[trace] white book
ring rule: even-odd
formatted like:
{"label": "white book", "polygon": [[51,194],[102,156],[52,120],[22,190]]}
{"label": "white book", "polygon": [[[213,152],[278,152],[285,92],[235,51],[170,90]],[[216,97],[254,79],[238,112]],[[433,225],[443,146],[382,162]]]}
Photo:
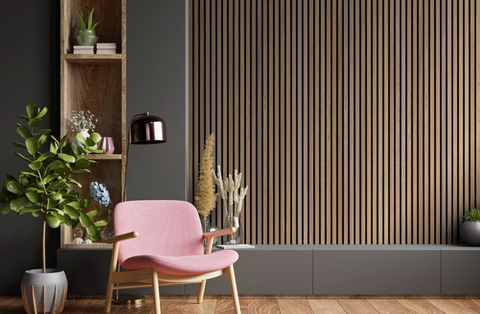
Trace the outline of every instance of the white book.
{"label": "white book", "polygon": [[97,54],[116,54],[116,51],[115,50],[101,49],[97,49]]}
{"label": "white book", "polygon": [[94,48],[94,46],[84,46],[76,45],[72,47],[75,49],[73,50],[93,50]]}
{"label": "white book", "polygon": [[224,249],[240,249],[251,248],[255,248],[255,246],[254,245],[246,244],[227,244],[223,245],[217,245],[217,248]]}
{"label": "white book", "polygon": [[116,44],[114,43],[98,43],[96,44],[97,48],[98,49],[107,48],[111,48],[115,49],[116,48]]}
{"label": "white book", "polygon": [[94,51],[92,50],[74,50],[74,54],[94,54]]}

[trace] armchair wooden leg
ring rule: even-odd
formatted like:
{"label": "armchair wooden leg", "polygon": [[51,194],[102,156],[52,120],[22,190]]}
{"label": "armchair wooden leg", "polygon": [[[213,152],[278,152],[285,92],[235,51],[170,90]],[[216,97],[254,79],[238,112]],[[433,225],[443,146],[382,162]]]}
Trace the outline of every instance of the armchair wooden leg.
{"label": "armchair wooden leg", "polygon": [[152,281],[153,291],[154,301],[155,313],[157,314],[161,314],[160,298],[159,293],[158,276],[155,270],[152,270],[153,275],[152,276]]}
{"label": "armchair wooden leg", "polygon": [[228,270],[230,281],[231,290],[234,303],[235,311],[236,314],[240,314],[241,312],[238,295],[235,276],[233,265],[234,264],[230,265]]}
{"label": "armchair wooden leg", "polygon": [[114,285],[109,282],[108,287],[107,285],[106,299],[105,308],[105,312],[108,313],[110,312],[111,308],[113,293],[113,287]]}
{"label": "armchair wooden leg", "polygon": [[197,303],[200,304],[203,302],[204,293],[206,285],[206,280],[203,280],[200,284],[199,290],[197,298]]}

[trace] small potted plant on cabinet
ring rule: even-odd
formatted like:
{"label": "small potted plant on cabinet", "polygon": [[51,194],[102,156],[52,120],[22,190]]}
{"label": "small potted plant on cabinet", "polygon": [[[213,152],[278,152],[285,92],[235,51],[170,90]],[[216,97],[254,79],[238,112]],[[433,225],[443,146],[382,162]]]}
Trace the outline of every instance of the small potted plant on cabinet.
{"label": "small potted plant on cabinet", "polygon": [[461,238],[467,245],[476,246],[480,246],[480,209],[473,209],[466,212],[464,217],[464,221],[460,229],[460,234]]}
{"label": "small potted plant on cabinet", "polygon": [[[14,142],[15,146],[27,152],[15,154],[28,163],[29,171],[20,171],[18,178],[8,175],[0,194],[1,214],[6,215],[13,211],[20,215],[30,214],[43,220],[43,269],[27,270],[22,279],[21,290],[23,302],[27,313],[57,313],[62,312],[67,293],[67,281],[64,272],[60,270],[46,268],[45,241],[46,226],[57,228],[62,224],[74,227],[80,223],[85,229],[90,238],[94,241],[100,238],[98,228],[105,225],[105,221],[92,222],[91,217],[96,215],[99,211],[82,212],[91,202],[90,198],[83,199],[79,198],[79,193],[69,187],[73,186],[82,186],[70,176],[75,174],[88,173],[88,168],[93,161],[84,157],[90,153],[102,153],[97,148],[97,144],[100,139],[99,133],[93,133],[86,139],[77,133],[76,137],[86,144],[83,148],[73,143],[67,143],[69,136],[65,136],[59,141],[53,136],[49,135],[52,130],[46,129],[34,132],[33,129],[40,126],[43,121],[42,117],[47,113],[47,108],[40,109],[36,106],[30,104],[27,108],[27,115],[18,116],[26,121],[27,125],[17,124],[17,133],[23,138],[24,143]],[[43,144],[50,142],[49,149],[42,149]]]}
{"label": "small potted plant on cabinet", "polygon": [[97,42],[98,38],[95,32],[97,26],[98,26],[99,22],[93,24],[93,17],[94,7],[90,12],[86,21],[82,11],[79,15],[80,28],[79,26],[78,34],[76,38],[78,45],[83,46],[94,46]]}

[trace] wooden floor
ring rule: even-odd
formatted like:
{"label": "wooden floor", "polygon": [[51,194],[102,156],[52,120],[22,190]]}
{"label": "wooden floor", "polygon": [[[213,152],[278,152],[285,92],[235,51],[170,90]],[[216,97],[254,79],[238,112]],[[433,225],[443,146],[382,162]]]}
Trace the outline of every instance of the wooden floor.
{"label": "wooden floor", "polygon": [[[343,298],[326,298],[311,296],[304,297],[294,296],[290,297],[280,296],[241,296],[240,301],[243,314],[258,313],[271,314],[269,313],[290,314],[314,313],[343,314],[360,313],[364,314],[373,313],[428,313],[463,314],[480,313],[480,300],[474,299],[465,299],[429,298],[419,299],[406,297],[401,299],[387,298],[357,298],[353,297]],[[177,313],[203,313],[207,314],[228,313],[234,313],[231,298],[224,296],[205,296],[203,304],[196,304],[195,296],[161,296],[161,308],[162,314]],[[68,298],[63,313],[70,314],[104,313],[105,300],[101,299],[76,299]],[[12,297],[0,296],[0,314],[10,314],[25,313],[20,297]],[[138,307],[113,305],[110,313],[117,314],[138,313],[149,314],[154,312],[152,299],[147,299],[143,305]]]}

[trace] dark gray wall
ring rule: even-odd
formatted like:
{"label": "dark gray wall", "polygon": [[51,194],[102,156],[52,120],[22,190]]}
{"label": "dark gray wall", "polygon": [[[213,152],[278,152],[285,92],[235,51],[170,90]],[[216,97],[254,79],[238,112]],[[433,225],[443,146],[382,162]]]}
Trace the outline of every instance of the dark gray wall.
{"label": "dark gray wall", "polygon": [[[16,115],[25,114],[25,105],[32,104],[49,108],[49,114],[45,117],[44,127],[52,129],[54,134],[58,136],[59,126],[59,95],[60,91],[59,66],[59,2],[51,1],[36,1],[21,0],[5,2],[0,13],[0,25],[2,29],[9,29],[2,36],[3,47],[0,51],[0,106],[1,110],[0,119],[0,179],[2,184],[8,174],[17,176],[19,171],[26,169],[26,163],[13,154],[18,151],[12,142],[23,140],[16,132],[16,123],[22,122]],[[31,216],[19,216],[13,213],[7,216],[0,216],[0,295],[20,294],[19,284],[25,269],[41,268],[41,250],[42,220]],[[48,231],[48,267],[56,267],[56,250],[59,246],[59,230]]]}
{"label": "dark gray wall", "polygon": [[[160,145],[142,146],[131,146],[128,177],[128,199],[186,199],[186,162],[185,51],[185,2],[176,0],[127,1],[127,119],[137,113],[148,111],[163,118],[167,124],[168,142]],[[0,178],[2,183],[7,174],[16,175],[27,166],[14,154],[16,150],[11,141],[20,140],[15,130],[15,123],[20,121],[16,116],[24,113],[25,106],[31,103],[41,107],[47,106],[50,110],[43,126],[53,129],[55,136],[59,133],[60,72],[59,39],[60,1],[36,1],[19,0],[5,2],[0,13],[0,24],[3,30],[3,47],[0,51],[0,99],[1,103],[0,126],[2,153],[0,157]],[[41,267],[41,220],[26,216],[9,215],[0,217],[0,295],[20,295],[19,286],[24,270]],[[48,249],[48,267],[56,267],[56,251],[59,247],[59,230],[49,230],[47,243]]]}

